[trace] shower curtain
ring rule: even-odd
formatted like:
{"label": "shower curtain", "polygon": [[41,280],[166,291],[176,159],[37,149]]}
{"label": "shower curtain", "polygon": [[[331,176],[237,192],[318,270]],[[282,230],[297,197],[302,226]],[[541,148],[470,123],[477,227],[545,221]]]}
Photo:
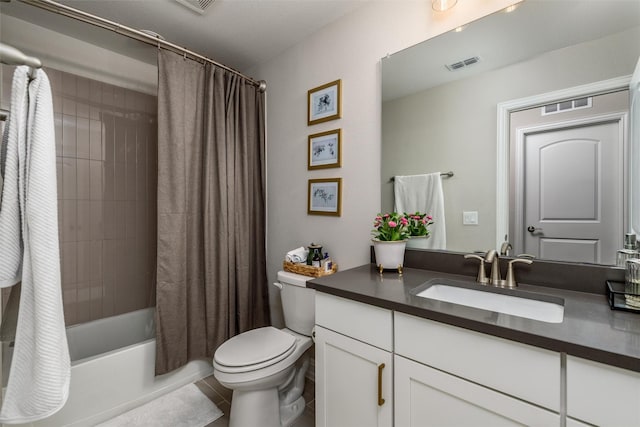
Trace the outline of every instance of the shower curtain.
{"label": "shower curtain", "polygon": [[156,318],[157,331],[156,376],[185,365],[189,360],[203,357],[212,358],[216,348],[228,338],[246,330],[267,325],[269,321],[265,245],[265,152],[264,95],[252,84],[241,77],[209,63],[202,64],[161,49],[158,54],[159,79],[158,102],[158,228]]}

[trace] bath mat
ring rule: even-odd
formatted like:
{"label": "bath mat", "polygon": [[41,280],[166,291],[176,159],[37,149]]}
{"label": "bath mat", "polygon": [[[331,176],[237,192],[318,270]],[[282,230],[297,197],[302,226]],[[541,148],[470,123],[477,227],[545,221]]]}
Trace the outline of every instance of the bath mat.
{"label": "bath mat", "polygon": [[164,426],[171,427],[203,427],[224,415],[221,410],[193,384],[190,384],[160,397],[103,423],[97,426],[102,427],[124,427],[149,426],[160,427]]}

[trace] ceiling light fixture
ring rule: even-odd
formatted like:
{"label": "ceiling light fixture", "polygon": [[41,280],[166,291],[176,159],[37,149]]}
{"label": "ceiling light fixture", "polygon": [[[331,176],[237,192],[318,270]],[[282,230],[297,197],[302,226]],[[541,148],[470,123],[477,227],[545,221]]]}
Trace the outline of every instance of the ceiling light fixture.
{"label": "ceiling light fixture", "polygon": [[432,0],[432,6],[433,10],[438,11],[445,11],[453,7],[457,2],[457,0]]}

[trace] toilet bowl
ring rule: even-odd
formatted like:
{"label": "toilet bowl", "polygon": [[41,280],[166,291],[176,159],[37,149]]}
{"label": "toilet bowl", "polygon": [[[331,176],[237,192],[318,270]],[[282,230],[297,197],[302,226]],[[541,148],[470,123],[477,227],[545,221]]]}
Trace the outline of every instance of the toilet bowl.
{"label": "toilet bowl", "polygon": [[282,329],[271,327],[264,327],[248,331],[233,337],[224,343],[216,350],[213,361],[214,375],[221,385],[233,390],[233,394],[229,422],[229,427],[286,427],[291,425],[305,409],[305,402],[303,396],[305,376],[309,364],[310,350],[312,343],[311,333],[315,317],[314,290],[306,288],[306,281],[311,278],[291,273],[279,272],[277,285],[281,290],[286,327]]}

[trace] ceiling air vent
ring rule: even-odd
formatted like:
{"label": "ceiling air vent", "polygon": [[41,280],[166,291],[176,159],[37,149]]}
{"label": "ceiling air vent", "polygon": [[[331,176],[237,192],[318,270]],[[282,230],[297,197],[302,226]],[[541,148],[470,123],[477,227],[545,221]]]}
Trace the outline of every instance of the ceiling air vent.
{"label": "ceiling air vent", "polygon": [[206,8],[208,8],[216,0],[174,0],[184,6],[195,12],[200,14],[204,14]]}
{"label": "ceiling air vent", "polygon": [[478,56],[474,56],[461,61],[460,61],[447,65],[444,66],[451,71],[455,71],[472,65],[475,64],[481,60]]}

